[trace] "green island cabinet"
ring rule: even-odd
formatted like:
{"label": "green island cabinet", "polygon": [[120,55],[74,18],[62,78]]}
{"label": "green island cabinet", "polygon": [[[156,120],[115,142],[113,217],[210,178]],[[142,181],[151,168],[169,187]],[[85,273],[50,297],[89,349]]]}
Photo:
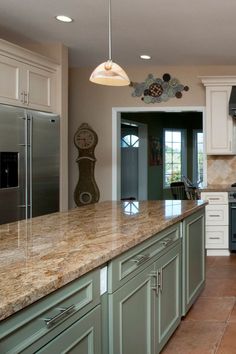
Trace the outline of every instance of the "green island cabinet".
{"label": "green island cabinet", "polygon": [[203,208],[178,223],[159,233],[148,240],[116,258],[108,266],[108,299],[107,328],[106,333],[108,333],[106,354],[158,354],[167,342],[181,321],[181,317],[185,315],[204,287],[205,279],[205,221]]}
{"label": "green island cabinet", "polygon": [[0,323],[0,354],[16,354],[20,353],[29,354],[35,353],[54,354],[68,353],[95,354],[102,354],[101,347],[101,324],[100,283],[100,271],[97,269],[72,282],[38,301],[8,318]]}
{"label": "green island cabinet", "polygon": [[169,338],[180,322],[181,318],[181,255],[180,222],[141,244],[115,259],[111,263],[108,267],[108,283],[110,286],[108,289],[108,320],[109,326],[108,331],[109,335],[108,354],[128,354],[132,353],[139,354],[148,354],[159,353],[161,349]]}
{"label": "green island cabinet", "polygon": [[182,247],[182,314],[184,317],[188,311],[199,295],[203,289],[205,284],[205,217],[204,208],[184,219],[182,223],[183,232]]}
{"label": "green island cabinet", "polygon": [[101,297],[100,292],[100,268],[92,271],[0,322],[0,354],[16,354],[20,353],[29,354],[35,353],[54,354],[68,353],[85,354],[158,354],[171,336],[181,321],[181,316],[185,315],[200,293],[204,286],[205,272],[205,245],[204,208],[198,211],[127,251],[110,261],[107,265],[107,290]]}

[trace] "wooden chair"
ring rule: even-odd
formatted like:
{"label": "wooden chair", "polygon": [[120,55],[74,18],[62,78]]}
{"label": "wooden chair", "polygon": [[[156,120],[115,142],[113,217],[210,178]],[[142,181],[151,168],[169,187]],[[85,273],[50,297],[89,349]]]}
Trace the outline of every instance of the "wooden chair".
{"label": "wooden chair", "polygon": [[180,181],[176,182],[174,182],[170,183],[170,187],[173,199],[178,200],[185,200],[189,199],[185,189],[185,185],[184,182]]}

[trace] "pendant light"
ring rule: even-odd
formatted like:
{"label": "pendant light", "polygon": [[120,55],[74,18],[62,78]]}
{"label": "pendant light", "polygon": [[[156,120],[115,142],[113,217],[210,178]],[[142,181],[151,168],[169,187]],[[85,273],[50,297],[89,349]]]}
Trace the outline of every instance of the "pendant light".
{"label": "pendant light", "polygon": [[112,61],[112,50],[111,27],[111,0],[107,0],[109,1],[109,17],[108,15],[109,21],[109,59],[95,68],[90,77],[90,81],[97,84],[112,86],[125,86],[130,84],[130,81],[127,75],[123,69],[117,64]]}

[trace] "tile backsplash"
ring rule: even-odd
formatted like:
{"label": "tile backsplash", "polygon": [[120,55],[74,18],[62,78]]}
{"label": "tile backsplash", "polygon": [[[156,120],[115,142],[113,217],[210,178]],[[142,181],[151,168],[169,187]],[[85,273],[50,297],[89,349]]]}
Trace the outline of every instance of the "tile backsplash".
{"label": "tile backsplash", "polygon": [[207,181],[208,185],[225,185],[229,184],[230,185],[235,182],[236,182],[236,156],[215,156],[211,155],[210,157],[208,154],[207,159]]}

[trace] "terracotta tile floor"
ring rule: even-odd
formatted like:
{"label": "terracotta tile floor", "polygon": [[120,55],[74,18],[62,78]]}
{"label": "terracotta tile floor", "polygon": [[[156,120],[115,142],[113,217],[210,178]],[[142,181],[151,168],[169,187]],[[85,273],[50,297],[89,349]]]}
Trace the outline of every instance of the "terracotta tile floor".
{"label": "terracotta tile floor", "polygon": [[164,354],[236,354],[236,254],[226,257],[207,257],[206,282],[205,288],[201,295],[191,309],[161,353]]}

